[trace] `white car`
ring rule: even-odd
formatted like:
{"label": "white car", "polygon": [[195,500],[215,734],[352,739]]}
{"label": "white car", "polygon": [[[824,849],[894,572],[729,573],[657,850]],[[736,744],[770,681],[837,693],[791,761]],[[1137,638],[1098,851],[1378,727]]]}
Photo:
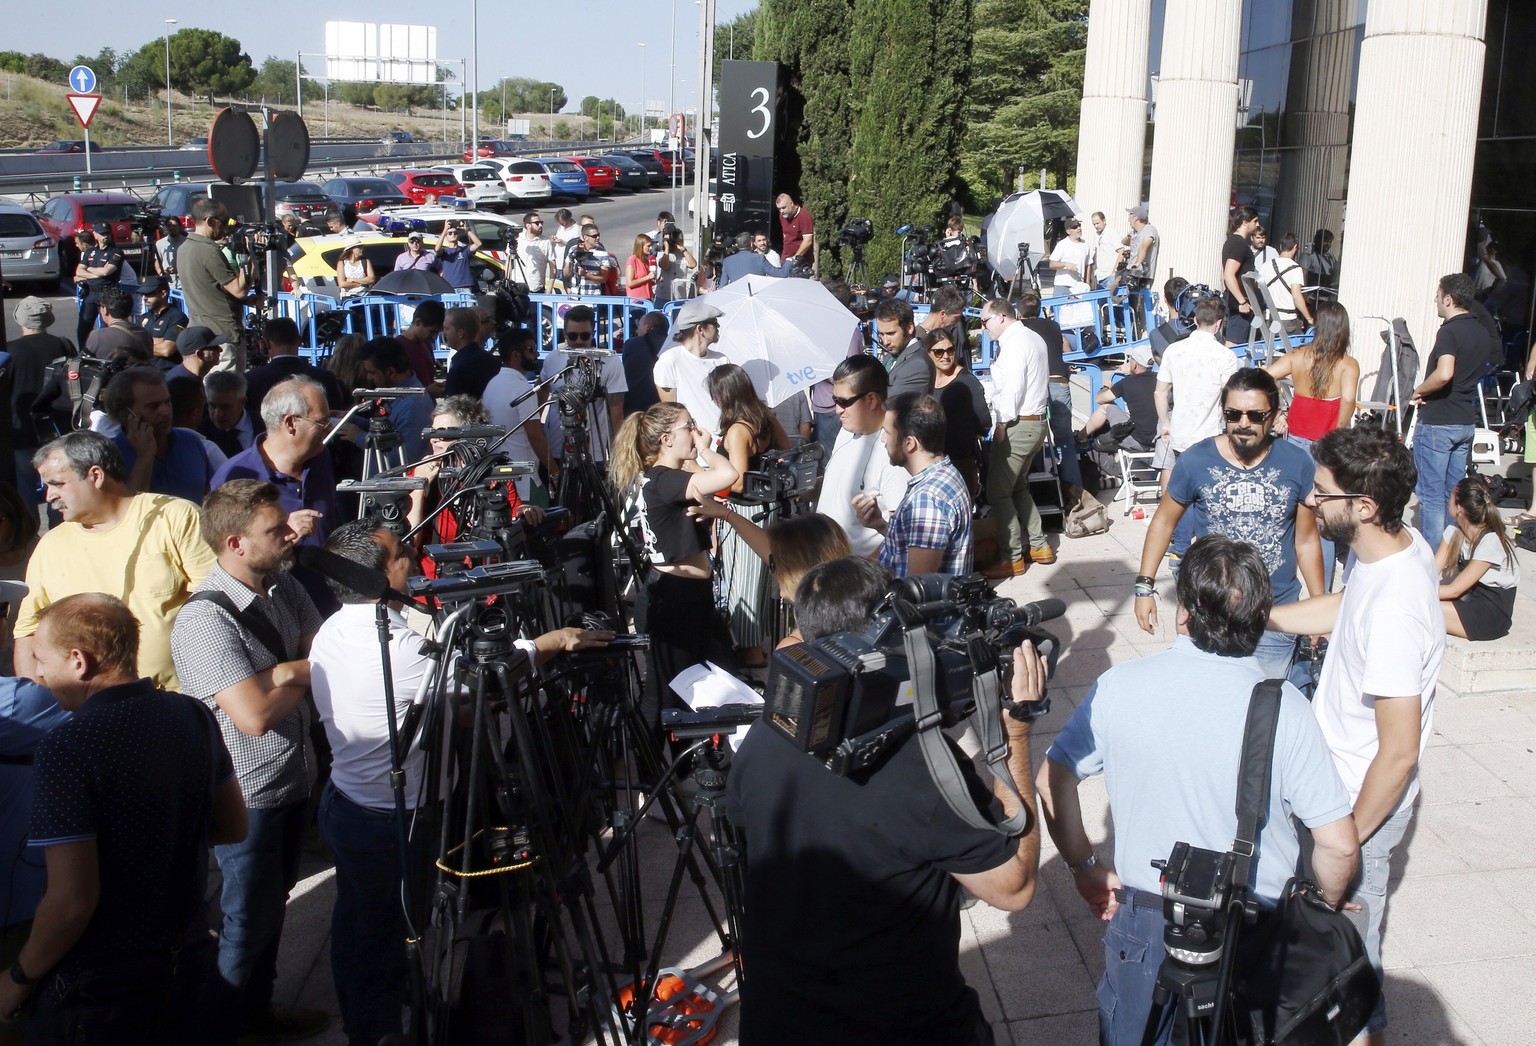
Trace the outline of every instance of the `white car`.
{"label": "white car", "polygon": [[507,243],[522,229],[522,212],[513,217],[493,212],[438,205],[415,206],[385,208],[366,216],[383,231],[391,218],[421,228],[427,238],[426,245],[430,248],[448,220],[467,220],[482,243],[484,251],[505,264]]}
{"label": "white car", "polygon": [[505,185],[500,170],[486,164],[443,164],[433,169],[452,174],[462,187],[466,198],[470,200],[475,208],[499,211],[504,211],[510,204],[512,197]]}
{"label": "white car", "polygon": [[551,199],[553,192],[548,172],[543,165],[534,160],[515,157],[489,157],[478,161],[483,165],[497,169],[510,196],[515,201],[538,201]]}

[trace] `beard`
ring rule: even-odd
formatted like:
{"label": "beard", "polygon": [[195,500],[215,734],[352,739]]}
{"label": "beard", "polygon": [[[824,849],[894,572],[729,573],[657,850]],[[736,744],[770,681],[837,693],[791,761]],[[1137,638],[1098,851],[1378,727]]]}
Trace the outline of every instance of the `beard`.
{"label": "beard", "polygon": [[[1250,463],[1261,457],[1267,450],[1271,441],[1270,433],[1261,436],[1253,430],[1235,430],[1229,433],[1229,445],[1235,456],[1245,463]],[[1239,442],[1237,437],[1244,437],[1248,442]],[[1253,439],[1256,435],[1260,438]]]}
{"label": "beard", "polygon": [[1316,519],[1317,527],[1320,535],[1324,539],[1340,545],[1351,546],[1358,531],[1358,522],[1352,517],[1334,521],[1327,520],[1321,514],[1317,514]]}
{"label": "beard", "polygon": [[263,559],[253,559],[249,564],[250,569],[258,576],[268,578],[273,578],[291,569],[295,557],[293,548],[289,547],[278,553],[274,553],[270,556]]}

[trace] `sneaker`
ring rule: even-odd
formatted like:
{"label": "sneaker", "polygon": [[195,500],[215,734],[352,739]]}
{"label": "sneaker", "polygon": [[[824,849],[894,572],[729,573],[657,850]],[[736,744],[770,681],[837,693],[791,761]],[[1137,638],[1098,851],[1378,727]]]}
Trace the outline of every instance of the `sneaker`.
{"label": "sneaker", "polygon": [[241,1032],[238,1040],[239,1046],[248,1046],[271,1041],[296,1041],[314,1037],[326,1030],[331,1020],[330,1015],[324,1011],[310,1007],[282,1006],[273,1004],[260,1017],[247,1021]]}

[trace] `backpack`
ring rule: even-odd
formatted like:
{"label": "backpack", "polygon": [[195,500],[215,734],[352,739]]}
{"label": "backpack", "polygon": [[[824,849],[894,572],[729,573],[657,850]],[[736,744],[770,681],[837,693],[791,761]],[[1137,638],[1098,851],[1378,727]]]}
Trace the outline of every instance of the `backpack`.
{"label": "backpack", "polygon": [[1079,538],[1107,532],[1109,528],[1109,519],[1106,506],[1085,490],[1081,496],[1079,503],[1068,512],[1064,526],[1064,534],[1070,538]]}

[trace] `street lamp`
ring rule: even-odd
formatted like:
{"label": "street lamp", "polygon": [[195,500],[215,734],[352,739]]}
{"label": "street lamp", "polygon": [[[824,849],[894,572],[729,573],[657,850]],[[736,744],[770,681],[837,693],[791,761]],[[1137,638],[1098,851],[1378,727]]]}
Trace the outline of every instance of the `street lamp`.
{"label": "street lamp", "polygon": [[555,97],[557,88],[552,87],[550,91],[550,110],[549,138],[552,144],[554,140],[554,125]]}
{"label": "street lamp", "polygon": [[171,85],[170,76],[169,27],[178,23],[176,19],[164,19],[166,27],[164,31],[165,51],[166,86],[167,138],[168,147],[174,148],[172,117]]}
{"label": "street lamp", "polygon": [[[641,99],[639,129],[639,135],[642,147],[645,143],[645,124],[647,112],[647,106],[645,88],[645,57],[642,52],[640,64],[641,80]],[[637,42],[637,47],[642,49],[646,46],[644,42]]]}

